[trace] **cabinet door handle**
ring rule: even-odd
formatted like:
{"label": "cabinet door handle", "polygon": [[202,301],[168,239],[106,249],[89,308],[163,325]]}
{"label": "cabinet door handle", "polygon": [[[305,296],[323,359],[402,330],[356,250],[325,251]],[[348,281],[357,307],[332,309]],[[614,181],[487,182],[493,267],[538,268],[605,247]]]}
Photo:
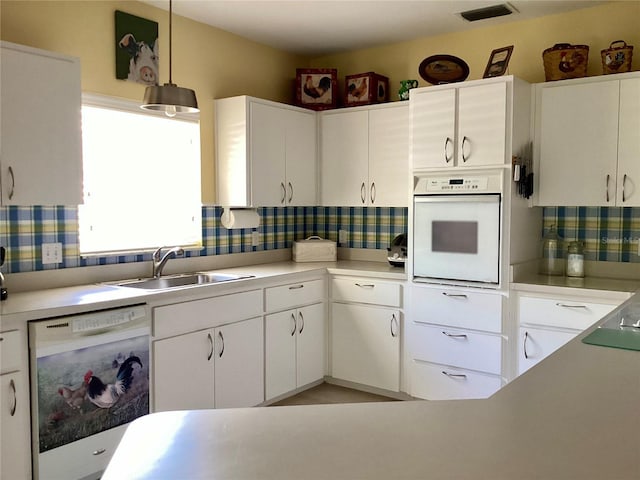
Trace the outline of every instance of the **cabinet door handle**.
{"label": "cabinet door handle", "polygon": [[363,204],[365,203],[366,199],[366,187],[365,182],[362,182],[361,187],[361,200]]}
{"label": "cabinet door handle", "polygon": [[372,204],[375,203],[376,193],[376,191],[375,182],[372,182],[370,189],[370,200]]}
{"label": "cabinet door handle", "polygon": [[299,284],[297,285],[293,285],[288,287],[289,290],[300,289],[304,287],[304,284]]}
{"label": "cabinet door handle", "polygon": [[610,201],[609,192],[609,186],[610,176],[611,175],[607,174],[606,179],[606,201],[607,203]]}
{"label": "cabinet door handle", "polygon": [[441,331],[443,332],[441,333],[450,338],[459,339],[466,339],[468,338],[466,334],[452,334],[445,331]]}
{"label": "cabinet door handle", "polygon": [[443,295],[448,297],[451,298],[462,298],[466,299],[468,295],[464,294],[453,294],[445,292],[442,292]]}
{"label": "cabinet door handle", "polygon": [[468,375],[464,374],[454,374],[443,370],[442,373],[443,374],[451,378],[455,378],[466,379]]}
{"label": "cabinet door handle", "polygon": [[286,188],[284,182],[281,182],[281,192],[282,190],[281,204],[284,204],[286,199]]}
{"label": "cabinet door handle", "polygon": [[527,342],[529,334],[526,330],[525,333],[523,343],[523,351],[525,359],[528,359],[529,357],[528,353],[527,352]]}
{"label": "cabinet door handle", "polygon": [[15,183],[15,178],[13,170],[11,166],[8,167],[8,172],[11,178],[11,187],[8,194],[8,199],[10,200],[12,199],[14,195]]}
{"label": "cabinet door handle", "polygon": [[566,304],[558,302],[557,304],[556,302],[556,306],[563,308],[576,309],[587,309],[589,308],[585,305],[574,305]]}
{"label": "cabinet door handle", "polygon": [[463,162],[466,163],[469,157],[470,156],[465,156],[465,145],[466,143],[470,143],[468,139],[468,137],[464,136],[462,142],[461,146],[462,158]]}
{"label": "cabinet door handle", "polygon": [[207,337],[208,338],[210,345],[210,349],[209,353],[207,357],[207,361],[210,361],[213,355],[214,351],[214,345],[213,338],[210,332],[209,334],[208,332]]}
{"label": "cabinet door handle", "polygon": [[290,191],[288,202],[289,203],[293,202],[292,201],[293,195],[293,187],[291,182],[288,182],[288,186]]}
{"label": "cabinet door handle", "polygon": [[97,456],[102,454],[106,452],[106,449],[99,449],[92,452],[92,455]]}
{"label": "cabinet door handle", "polygon": [[622,184],[622,201],[623,203],[626,201],[625,188],[627,177],[627,176],[628,175],[624,174]]}
{"label": "cabinet door handle", "polygon": [[444,144],[444,154],[445,162],[448,163],[452,160],[453,156],[453,151],[450,156],[447,154],[448,148],[447,149],[448,146],[453,144],[451,137],[447,137]]}
{"label": "cabinet door handle", "polygon": [[10,416],[14,416],[16,412],[17,408],[17,398],[15,382],[12,378],[9,385],[12,391],[13,398],[12,405],[10,409]]}
{"label": "cabinet door handle", "polygon": [[298,333],[301,335],[304,329],[305,324],[303,314],[304,313],[300,312],[298,314],[299,316],[301,325]]}
{"label": "cabinet door handle", "polygon": [[221,350],[219,354],[219,357],[222,358],[225,348],[225,344],[223,335],[222,331],[219,331],[218,334],[220,338],[221,342]]}
{"label": "cabinet door handle", "polygon": [[375,286],[375,284],[367,284],[355,283],[355,285],[361,288],[374,288]]}
{"label": "cabinet door handle", "polygon": [[[392,337],[397,337],[398,331],[398,322],[395,313],[392,316],[390,323],[390,332]],[[395,331],[394,328],[394,323],[396,326]]]}
{"label": "cabinet door handle", "polygon": [[291,334],[289,335],[294,336],[297,328],[296,319],[295,315],[292,312],[291,316],[292,322],[293,329],[292,327]]}

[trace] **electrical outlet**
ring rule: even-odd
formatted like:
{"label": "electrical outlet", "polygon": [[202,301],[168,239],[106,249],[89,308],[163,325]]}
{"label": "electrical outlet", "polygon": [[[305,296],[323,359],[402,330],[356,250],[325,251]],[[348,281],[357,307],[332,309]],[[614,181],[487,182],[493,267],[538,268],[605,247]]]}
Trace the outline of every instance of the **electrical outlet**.
{"label": "electrical outlet", "polygon": [[260,244],[260,233],[257,231],[253,231],[252,234],[252,246],[259,246]]}
{"label": "electrical outlet", "polygon": [[42,264],[53,264],[62,262],[62,243],[42,243]]}
{"label": "electrical outlet", "polygon": [[339,233],[338,237],[338,241],[340,244],[344,244],[348,241],[347,238],[347,231],[345,230],[340,229],[338,233]]}

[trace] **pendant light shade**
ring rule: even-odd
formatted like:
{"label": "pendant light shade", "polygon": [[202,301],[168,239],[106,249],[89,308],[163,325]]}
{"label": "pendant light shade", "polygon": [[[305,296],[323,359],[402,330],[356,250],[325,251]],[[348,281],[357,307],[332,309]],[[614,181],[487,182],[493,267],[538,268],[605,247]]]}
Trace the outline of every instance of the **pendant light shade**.
{"label": "pendant light shade", "polygon": [[179,113],[192,113],[199,112],[196,96],[194,91],[190,89],[179,87],[172,82],[172,0],[170,0],[169,5],[170,16],[169,17],[169,82],[161,86],[148,86],[145,91],[143,102],[141,108],[148,110],[159,111],[163,111],[167,116],[172,117]]}

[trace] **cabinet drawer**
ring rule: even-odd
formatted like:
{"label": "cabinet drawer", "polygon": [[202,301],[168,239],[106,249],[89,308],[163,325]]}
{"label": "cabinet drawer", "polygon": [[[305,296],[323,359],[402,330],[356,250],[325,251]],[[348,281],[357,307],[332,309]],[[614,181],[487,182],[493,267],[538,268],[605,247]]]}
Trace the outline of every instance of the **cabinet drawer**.
{"label": "cabinet drawer", "polygon": [[253,290],[251,291],[186,302],[154,308],[153,313],[153,335],[157,338],[176,335],[218,326],[257,316],[262,315],[262,290]]}
{"label": "cabinet drawer", "polygon": [[413,358],[436,363],[481,371],[499,375],[501,371],[502,336],[479,333],[445,327],[439,327],[422,324],[414,323],[413,327],[414,331],[411,337]]}
{"label": "cabinet drawer", "polygon": [[414,361],[411,367],[411,394],[416,397],[431,400],[487,398],[501,388],[502,382],[500,377],[448,367],[440,365]]}
{"label": "cabinet drawer", "polygon": [[12,331],[0,332],[0,373],[5,373],[19,370],[21,361],[21,336],[20,331],[16,330],[10,330]]}
{"label": "cabinet drawer", "polygon": [[411,291],[411,318],[420,322],[501,333],[502,328],[502,296],[498,294],[480,293],[459,290],[419,287],[413,287]]}
{"label": "cabinet drawer", "polygon": [[396,307],[401,307],[401,285],[396,283],[387,283],[369,279],[353,278],[333,278],[331,284],[331,294],[333,300],[351,302],[372,304]]}
{"label": "cabinet drawer", "polygon": [[559,299],[521,296],[519,300],[519,320],[520,324],[529,324],[542,325],[580,330],[584,330],[602,318],[616,307],[616,305],[592,303],[586,302],[579,300],[565,300]]}
{"label": "cabinet drawer", "polygon": [[266,311],[270,312],[284,310],[291,308],[324,300],[325,296],[325,284],[323,279],[318,279],[279,286],[267,288],[265,290]]}

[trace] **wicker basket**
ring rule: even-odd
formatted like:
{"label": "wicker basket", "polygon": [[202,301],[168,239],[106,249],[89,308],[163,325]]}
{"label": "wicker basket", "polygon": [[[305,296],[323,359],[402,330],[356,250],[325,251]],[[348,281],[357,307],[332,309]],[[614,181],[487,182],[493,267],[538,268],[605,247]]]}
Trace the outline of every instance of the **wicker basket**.
{"label": "wicker basket", "polygon": [[608,74],[628,72],[631,70],[632,57],[633,51],[633,46],[629,46],[622,40],[618,40],[611,43],[609,48],[601,51],[601,55],[603,68],[603,74]]}
{"label": "wicker basket", "polygon": [[586,76],[589,47],[585,45],[574,45],[562,43],[547,49],[542,53],[546,81],[550,81],[574,78],[578,78]]}

